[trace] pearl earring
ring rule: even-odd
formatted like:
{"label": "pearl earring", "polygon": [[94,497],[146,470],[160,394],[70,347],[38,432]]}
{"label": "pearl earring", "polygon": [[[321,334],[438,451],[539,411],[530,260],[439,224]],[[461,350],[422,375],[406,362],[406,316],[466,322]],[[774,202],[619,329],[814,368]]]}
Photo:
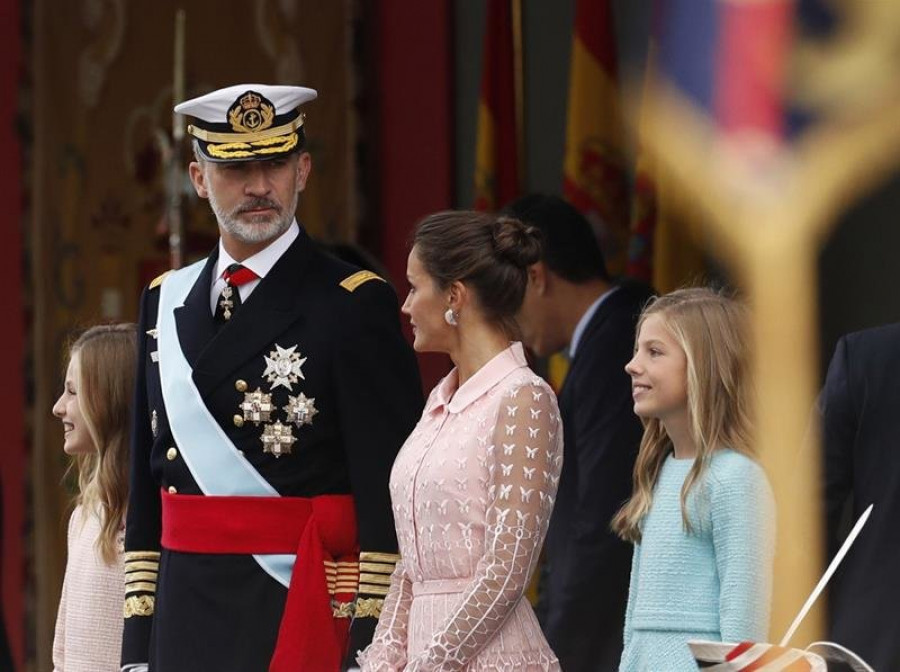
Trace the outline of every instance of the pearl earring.
{"label": "pearl earring", "polygon": [[459,314],[451,308],[448,308],[444,314],[444,318],[447,324],[451,326],[458,326],[458,318]]}

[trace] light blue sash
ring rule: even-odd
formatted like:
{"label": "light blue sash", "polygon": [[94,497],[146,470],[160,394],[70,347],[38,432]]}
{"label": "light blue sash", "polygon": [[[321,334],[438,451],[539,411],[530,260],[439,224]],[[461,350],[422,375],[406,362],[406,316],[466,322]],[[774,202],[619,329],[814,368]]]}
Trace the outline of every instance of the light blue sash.
{"label": "light blue sash", "polygon": [[[182,306],[189,292],[199,277],[206,261],[202,260],[187,267],[170,273],[164,278],[160,290],[157,327],[158,331],[159,369],[163,397],[170,428],[181,455],[193,477],[204,494],[218,496],[255,496],[276,497],[280,494],[259,474],[234,445],[209,412],[192,379],[192,370],[181,349],[174,316],[175,308]],[[292,554],[279,555],[253,555],[255,559],[266,572],[287,588],[290,583],[290,578],[296,556]]]}

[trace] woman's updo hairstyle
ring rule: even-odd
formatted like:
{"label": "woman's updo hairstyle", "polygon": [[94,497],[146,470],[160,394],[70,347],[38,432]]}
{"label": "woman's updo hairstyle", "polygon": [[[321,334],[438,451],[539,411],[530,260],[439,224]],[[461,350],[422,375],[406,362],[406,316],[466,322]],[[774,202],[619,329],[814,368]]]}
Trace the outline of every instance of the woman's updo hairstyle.
{"label": "woman's updo hairstyle", "polygon": [[540,231],[509,216],[501,216],[473,211],[444,211],[428,216],[417,224],[412,243],[421,263],[440,289],[446,289],[455,281],[463,282],[473,290],[486,319],[498,323],[507,334],[513,336],[518,332],[514,317],[522,303],[527,283],[527,269],[541,258]]}

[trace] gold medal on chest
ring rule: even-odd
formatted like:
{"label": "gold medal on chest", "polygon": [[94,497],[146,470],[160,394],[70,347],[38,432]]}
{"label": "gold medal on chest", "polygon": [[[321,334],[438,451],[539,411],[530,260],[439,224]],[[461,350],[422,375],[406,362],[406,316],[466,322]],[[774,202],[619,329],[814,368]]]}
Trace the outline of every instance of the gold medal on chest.
{"label": "gold medal on chest", "polygon": [[289,422],[294,423],[298,428],[304,425],[312,425],[313,417],[319,412],[315,407],[315,398],[308,398],[302,392],[297,396],[288,395],[288,404],[282,408],[287,415]]}
{"label": "gold medal on chest", "polygon": [[258,387],[256,391],[244,393],[244,399],[240,406],[245,421],[251,421],[257,424],[270,421],[270,417],[274,407],[272,403],[271,394],[262,392]]}
{"label": "gold medal on chest", "polygon": [[297,383],[300,378],[306,380],[301,367],[308,359],[296,351],[297,345],[286,349],[276,344],[275,349],[265,356],[266,367],[263,375],[269,383],[272,389],[282,386],[293,392],[292,384]]}
{"label": "gold medal on chest", "polygon": [[296,440],[292,433],[292,429],[290,425],[283,425],[279,420],[265,426],[261,439],[263,444],[263,452],[271,454],[278,459],[283,455],[289,455],[292,451],[292,447]]}

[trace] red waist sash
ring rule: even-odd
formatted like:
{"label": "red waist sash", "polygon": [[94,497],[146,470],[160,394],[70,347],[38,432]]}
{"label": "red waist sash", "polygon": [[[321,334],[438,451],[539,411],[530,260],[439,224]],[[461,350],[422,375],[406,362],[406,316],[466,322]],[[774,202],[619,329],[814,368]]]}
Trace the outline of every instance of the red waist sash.
{"label": "red waist sash", "polygon": [[349,618],[334,619],[324,561],[355,559],[357,552],[357,527],[352,495],[323,495],[312,498],[284,497],[232,497],[172,494],[162,490],[162,546],[168,550],[191,553],[234,554],[296,554],[285,607],[269,672],[299,672],[303,670],[339,671],[348,643]]}

